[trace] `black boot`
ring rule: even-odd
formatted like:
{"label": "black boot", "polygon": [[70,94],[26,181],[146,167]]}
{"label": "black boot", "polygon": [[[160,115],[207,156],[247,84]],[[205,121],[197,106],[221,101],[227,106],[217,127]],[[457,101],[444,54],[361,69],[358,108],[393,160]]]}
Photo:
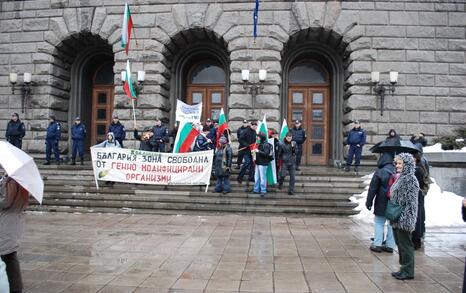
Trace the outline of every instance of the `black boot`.
{"label": "black boot", "polygon": [[72,163],[71,161],[70,165],[76,165],[75,159],[72,159]]}
{"label": "black boot", "polygon": [[85,159],[81,158],[81,165],[84,165],[84,160]]}

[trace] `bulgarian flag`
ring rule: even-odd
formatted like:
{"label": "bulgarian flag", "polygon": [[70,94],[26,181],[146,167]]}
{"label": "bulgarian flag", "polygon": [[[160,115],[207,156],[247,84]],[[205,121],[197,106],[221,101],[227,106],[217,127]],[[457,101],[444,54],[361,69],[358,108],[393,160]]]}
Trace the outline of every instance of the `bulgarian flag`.
{"label": "bulgarian flag", "polygon": [[200,131],[196,129],[190,121],[188,121],[184,120],[180,122],[179,128],[174,144],[173,153],[185,153],[191,151],[193,143],[194,143],[196,138],[200,133]]}
{"label": "bulgarian flag", "polygon": [[283,140],[288,132],[289,132],[289,129],[287,124],[286,119],[284,119],[282,124],[280,133],[279,138],[280,141],[284,141]]}
{"label": "bulgarian flag", "polygon": [[131,72],[130,67],[129,60],[127,60],[126,75],[125,82],[123,86],[124,91],[129,98],[132,99],[136,99],[137,97],[136,93],[134,89],[132,80],[131,79]]}
{"label": "bulgarian flag", "polygon": [[[228,128],[228,123],[225,116],[223,108],[222,107],[219,117],[218,125],[219,124],[217,131],[216,143],[217,149],[220,145],[220,144],[219,140],[220,136],[224,134],[225,130],[229,129]],[[228,136],[228,140],[229,142],[229,138]]]}
{"label": "bulgarian flag", "polygon": [[[275,159],[273,159],[268,165],[266,173],[267,181],[268,184],[273,185],[278,183],[277,179],[276,168]],[[262,122],[260,122],[259,126],[257,129],[257,133],[263,132],[266,136],[267,138],[268,134],[268,131],[266,121],[266,116],[264,115]],[[272,146],[273,151],[274,149],[274,138],[271,138],[267,140]]]}
{"label": "bulgarian flag", "polygon": [[127,56],[128,54],[129,46],[132,28],[133,28],[133,21],[131,15],[130,8],[129,10],[129,6],[126,2],[125,7],[123,21],[122,27],[121,46],[123,48],[125,48],[126,54]]}

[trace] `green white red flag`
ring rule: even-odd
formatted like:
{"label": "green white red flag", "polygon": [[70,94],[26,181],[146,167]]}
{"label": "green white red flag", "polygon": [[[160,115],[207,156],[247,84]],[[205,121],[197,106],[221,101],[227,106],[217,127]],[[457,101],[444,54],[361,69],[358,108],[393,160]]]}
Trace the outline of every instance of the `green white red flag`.
{"label": "green white red flag", "polygon": [[[274,159],[268,164],[266,174],[267,179],[267,183],[271,185],[277,184],[277,180],[276,167],[275,159]],[[263,132],[266,136],[267,138],[268,136],[268,130],[266,120],[266,115],[264,115],[263,121],[259,123],[259,127],[257,129],[257,133]],[[273,151],[275,148],[274,143],[274,139],[273,137],[267,140],[272,146]],[[275,154],[274,152],[274,156],[275,158]]]}
{"label": "green white red flag", "polygon": [[124,91],[129,98],[132,99],[136,99],[137,97],[136,93],[133,86],[132,77],[130,67],[129,60],[127,60],[126,73],[125,81],[123,87]]}
{"label": "green white red flag", "polygon": [[126,2],[124,12],[122,28],[121,45],[122,48],[125,48],[126,55],[128,55],[130,41],[132,28],[133,28],[133,21],[131,15],[130,8],[129,10],[129,6]]}
{"label": "green white red flag", "polygon": [[188,121],[181,121],[178,130],[175,140],[174,144],[173,153],[183,153],[190,152],[197,136],[200,134],[200,131],[194,127],[192,123]]}
{"label": "green white red flag", "polygon": [[220,141],[219,143],[220,136],[222,136],[228,128],[228,124],[223,108],[222,108],[219,116],[218,127],[216,137],[216,143],[217,149],[220,145]]}
{"label": "green white red flag", "polygon": [[286,119],[284,119],[282,124],[280,133],[279,138],[280,141],[284,141],[283,140],[288,132],[289,132],[289,129],[287,124]]}

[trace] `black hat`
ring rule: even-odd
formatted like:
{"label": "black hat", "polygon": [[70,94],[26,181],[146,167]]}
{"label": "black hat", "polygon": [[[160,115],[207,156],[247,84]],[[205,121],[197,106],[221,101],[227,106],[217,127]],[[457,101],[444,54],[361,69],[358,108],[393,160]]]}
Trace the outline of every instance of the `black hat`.
{"label": "black hat", "polygon": [[77,120],[81,120],[79,116],[78,116],[74,119]]}
{"label": "black hat", "polygon": [[49,119],[51,119],[55,121],[56,119],[55,115],[49,115]]}
{"label": "black hat", "polygon": [[207,118],[206,122],[211,122],[211,119],[209,118]]}
{"label": "black hat", "polygon": [[114,113],[113,118],[119,119],[118,115],[116,113],[115,115]]}
{"label": "black hat", "polygon": [[11,116],[16,116],[19,120],[19,114],[15,112],[16,113],[12,113]]}
{"label": "black hat", "polygon": [[257,124],[258,126],[257,121],[251,121],[250,125],[251,124],[253,126],[257,126]]}
{"label": "black hat", "polygon": [[243,123],[248,123],[247,119],[245,119],[244,118]]}
{"label": "black hat", "polygon": [[355,125],[356,124],[360,124],[359,120],[354,120]]}
{"label": "black hat", "polygon": [[295,124],[300,124],[302,122],[299,120],[295,120]]}

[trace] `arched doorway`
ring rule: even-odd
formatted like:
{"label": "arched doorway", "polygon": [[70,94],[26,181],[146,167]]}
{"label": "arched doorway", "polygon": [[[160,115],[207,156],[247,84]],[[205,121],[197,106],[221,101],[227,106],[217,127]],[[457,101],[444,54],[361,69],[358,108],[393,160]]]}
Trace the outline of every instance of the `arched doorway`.
{"label": "arched doorway", "polygon": [[288,117],[293,121],[298,120],[302,121],[302,125],[307,131],[307,139],[303,148],[303,162],[312,165],[325,165],[328,163],[330,144],[329,136],[330,126],[330,98],[329,75],[324,66],[313,60],[305,59],[301,59],[291,65],[289,73],[288,86]]}
{"label": "arched doorway", "polygon": [[202,115],[203,119],[211,118],[217,121],[221,109],[225,104],[225,89],[226,79],[225,72],[221,65],[213,60],[209,60],[207,59],[192,65],[187,75],[186,98],[187,103],[192,104],[197,104],[201,102],[203,103]]}

